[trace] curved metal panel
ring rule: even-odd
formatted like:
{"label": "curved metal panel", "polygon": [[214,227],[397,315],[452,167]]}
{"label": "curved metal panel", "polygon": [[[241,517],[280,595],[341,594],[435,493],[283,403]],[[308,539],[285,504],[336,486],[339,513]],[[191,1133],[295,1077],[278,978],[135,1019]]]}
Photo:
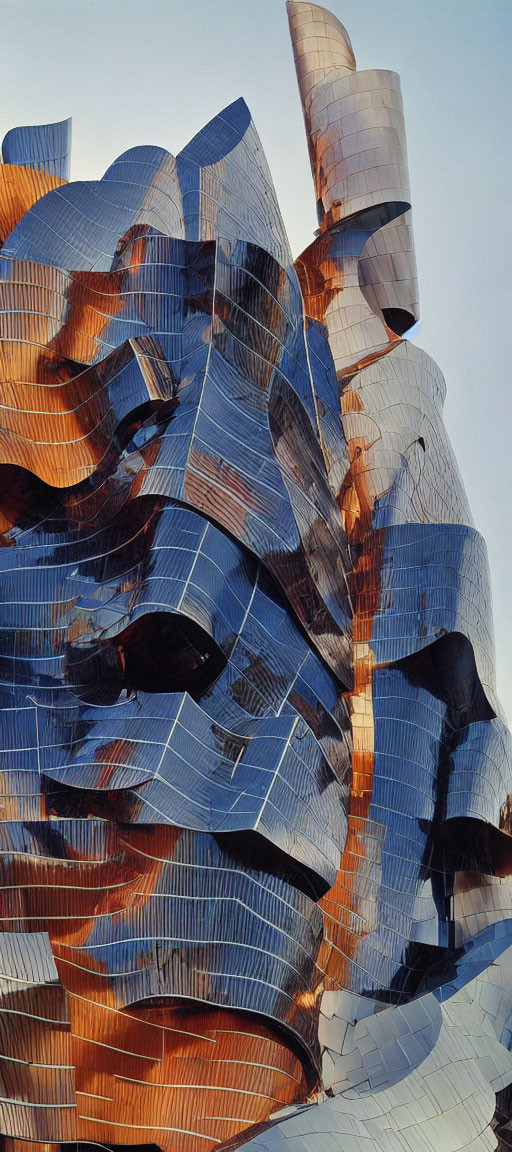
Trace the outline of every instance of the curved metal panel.
{"label": "curved metal panel", "polygon": [[347,31],[335,15],[324,8],[313,3],[287,0],[287,11],[294,58],[302,104],[305,117],[309,114],[310,99],[313,92],[331,70],[336,69],[340,75],[347,75],[356,70],[356,64],[351,42]]}
{"label": "curved metal panel", "polygon": [[64,181],[69,181],[71,149],[71,118],[52,124],[19,127],[11,129],[4,138],[2,144],[2,156],[4,164],[18,165],[45,172]]}
{"label": "curved metal panel", "polygon": [[289,0],[288,13],[322,227],[294,265],[263,150],[243,99],[218,114],[175,158],[160,147],[135,147],[117,158],[100,181],[64,185],[55,165],[64,151],[64,126],[14,130],[5,138],[0,193],[0,651],[0,1130],[8,1152],[139,1147],[170,1152],[291,1147],[289,1152],[425,1150],[485,1152],[497,1092],[504,1140],[511,1063],[512,756],[496,692],[487,562],[443,423],[444,379],[428,356],[401,338],[417,314],[401,97],[395,73],[357,71],[349,37],[336,17],[317,5]]}
{"label": "curved metal panel", "polygon": [[387,325],[391,330],[401,337],[419,318],[418,286],[412,224],[412,213],[409,211],[399,216],[369,237],[362,251],[359,266],[359,277],[363,294],[374,312],[382,312]]}

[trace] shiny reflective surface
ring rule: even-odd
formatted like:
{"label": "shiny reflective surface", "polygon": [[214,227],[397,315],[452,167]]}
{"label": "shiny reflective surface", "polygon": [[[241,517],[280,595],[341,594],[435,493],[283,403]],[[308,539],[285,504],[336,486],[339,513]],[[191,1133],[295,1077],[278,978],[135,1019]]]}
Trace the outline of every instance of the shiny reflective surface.
{"label": "shiny reflective surface", "polygon": [[335,16],[316,5],[289,0],[288,12],[321,229],[294,264],[262,147],[243,99],[218,114],[176,158],[160,147],[137,147],[117,158],[100,181],[68,183],[70,123],[14,129],[5,137],[0,175],[0,350],[2,381],[0,444],[0,982],[0,1126],[9,1152],[148,1145],[175,1152],[250,1146],[295,1152],[490,1149],[494,1109],[505,1142],[511,1081],[511,774],[509,738],[495,693],[486,545],[474,527],[443,422],[444,380],[430,358],[402,338],[418,314],[403,113],[396,74],[358,71],[348,35]]}

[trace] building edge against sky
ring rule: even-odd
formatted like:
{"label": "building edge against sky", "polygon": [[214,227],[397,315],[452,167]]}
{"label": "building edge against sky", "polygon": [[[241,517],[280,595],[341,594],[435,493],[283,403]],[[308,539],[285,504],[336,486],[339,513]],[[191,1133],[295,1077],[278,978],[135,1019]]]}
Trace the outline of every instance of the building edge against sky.
{"label": "building edge against sky", "polygon": [[496,1093],[503,1140],[507,1135],[511,1053],[510,742],[496,694],[485,544],[475,528],[443,421],[444,379],[432,359],[405,339],[419,309],[400,81],[393,71],[357,69],[348,34],[335,16],[317,5],[289,0],[288,11],[314,182],[319,229],[294,263],[268,168],[247,105],[237,99],[175,156],[156,146],[133,147],[112,163],[101,181],[67,182],[68,123],[11,130],[3,145],[0,286],[7,306],[0,316],[5,401],[0,576],[2,683],[2,995],[5,1017],[0,1123],[10,1152],[51,1144],[156,1145],[168,1152],[250,1144],[265,1150],[294,1144],[293,1152],[364,1152],[368,1148],[481,1152],[491,1146]]}

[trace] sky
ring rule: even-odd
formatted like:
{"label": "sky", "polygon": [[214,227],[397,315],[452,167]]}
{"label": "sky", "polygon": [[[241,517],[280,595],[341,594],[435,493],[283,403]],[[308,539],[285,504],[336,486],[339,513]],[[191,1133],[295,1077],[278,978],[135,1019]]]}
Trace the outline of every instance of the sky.
{"label": "sky", "polygon": [[[330,6],[349,31],[359,68],[387,68],[400,72],[406,119],[422,318],[415,339],[440,365],[448,384],[445,417],[479,531],[485,535],[489,549],[497,647],[498,691],[512,722],[511,492],[512,488],[512,408],[509,376],[511,228],[509,216],[512,193],[510,66],[512,39],[512,0],[333,0]],[[100,0],[0,0],[3,47],[0,74],[0,137],[14,126],[73,118],[72,179],[96,179],[125,148],[144,143],[161,145],[176,153],[213,115],[242,94],[248,102],[270,166],[295,256],[310,242],[316,224],[313,189],[283,0]]]}

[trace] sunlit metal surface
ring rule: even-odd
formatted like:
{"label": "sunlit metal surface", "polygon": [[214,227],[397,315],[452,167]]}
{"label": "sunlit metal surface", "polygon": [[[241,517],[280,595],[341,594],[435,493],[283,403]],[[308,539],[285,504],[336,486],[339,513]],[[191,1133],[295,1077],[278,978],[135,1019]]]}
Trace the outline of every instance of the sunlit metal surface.
{"label": "sunlit metal surface", "polygon": [[294,263],[268,168],[248,108],[240,99],[216,116],[176,158],[160,147],[136,147],[115,160],[101,180],[68,183],[70,123],[13,129],[5,138],[0,176],[0,817],[0,1128],[7,1152],[154,1146],[166,1152],[209,1152],[243,1145],[271,1152],[482,1152],[495,1146],[493,1123],[507,1147],[512,1079],[512,775],[509,737],[495,692],[492,620],[485,545],[474,525],[443,422],[444,381],[434,362],[402,337],[418,314],[403,111],[395,73],[358,70],[349,37],[335,16],[316,5],[288,0],[288,15],[321,227]]}
{"label": "sunlit metal surface", "polygon": [[60,178],[65,181],[69,180],[70,172],[71,137],[71,118],[52,124],[16,127],[8,132],[2,141],[2,155],[3,163],[26,167],[32,170],[38,170]]}

